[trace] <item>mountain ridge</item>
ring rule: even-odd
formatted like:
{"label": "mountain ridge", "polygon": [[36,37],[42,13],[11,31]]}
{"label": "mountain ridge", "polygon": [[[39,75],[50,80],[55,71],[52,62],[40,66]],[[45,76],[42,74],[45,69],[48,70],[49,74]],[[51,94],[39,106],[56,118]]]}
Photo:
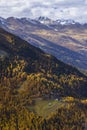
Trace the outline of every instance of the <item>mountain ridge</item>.
{"label": "mountain ridge", "polygon": [[[54,83],[60,82],[54,78],[52,77],[56,77],[54,76],[60,77],[60,81],[61,79],[61,75],[67,78],[68,78],[69,75],[69,78],[73,77],[75,74],[76,79],[82,80],[84,81],[85,76],[79,72],[76,68],[72,67],[69,65],[65,64],[62,62],[58,60],[54,57],[46,53],[45,53],[40,49],[33,46],[29,44],[25,41],[22,40],[18,37],[11,34],[7,32],[2,29],[0,29],[0,42],[1,46],[0,47],[0,51],[2,51],[7,54],[9,54],[2,60],[1,58],[1,73],[1,77],[5,76],[14,79],[17,75],[15,70],[18,65],[16,64],[19,64],[19,68],[24,67],[23,68],[22,70],[18,69],[18,71],[17,73],[21,74],[22,73],[26,73],[25,75],[37,73],[42,73],[44,77],[50,80],[51,81],[52,79]],[[67,95],[68,89],[65,89],[66,87],[64,88],[66,92],[65,92]],[[10,71],[8,74],[8,69],[12,69]],[[8,65],[7,69],[3,68]],[[23,66],[20,65],[21,61],[23,65]],[[7,65],[4,62],[4,61],[7,62]],[[84,78],[80,79],[78,79],[82,77]],[[3,63],[5,65],[3,66],[2,65]],[[83,89],[85,87],[84,85]],[[80,88],[79,91],[81,91]],[[86,91],[82,92],[84,93]],[[65,84],[64,86],[66,86]],[[83,95],[85,94],[81,94]],[[47,76],[48,75],[50,76]],[[68,81],[67,82],[68,84]],[[71,92],[72,94],[72,91]]]}
{"label": "mountain ridge", "polygon": [[[85,23],[87,22],[83,23],[77,22],[72,19],[58,19],[54,20],[48,17],[43,16],[39,16],[39,17],[32,19],[33,18],[20,17],[22,18],[10,17],[6,18],[0,17],[0,21],[2,21],[2,22],[7,20],[8,19],[12,19],[10,18],[16,19],[20,19],[18,20],[22,19],[26,19],[28,22],[28,20],[32,21],[36,21],[41,22],[42,20],[43,25],[46,20],[48,25],[49,24],[51,23],[52,24],[59,24],[64,25],[73,24],[78,24],[76,23],[83,25],[87,24]],[[45,24],[46,24],[46,23],[45,22]],[[64,24],[64,23],[65,23],[66,24]]]}
{"label": "mountain ridge", "polygon": [[[62,25],[58,24],[59,25],[53,24],[55,25],[44,24],[40,23],[37,19],[33,20],[28,18],[18,18],[10,17],[3,23],[5,24],[0,24],[2,28],[6,29],[5,30],[14,34],[21,37],[23,39],[35,46],[39,47],[40,48],[44,51],[46,52],[50,52],[53,55],[58,59],[60,58],[60,60],[67,63],[68,64],[70,64],[80,69],[82,69],[87,70],[87,50],[86,46],[87,42],[86,34],[87,26],[86,24],[82,25],[78,23],[66,25]],[[40,17],[39,19],[44,19],[44,17]],[[49,18],[45,18],[45,20],[50,20]],[[57,48],[60,48],[61,45],[61,50]],[[48,41],[48,43],[46,42],[44,41]],[[57,49],[59,50],[57,52]],[[2,22],[2,17],[1,20]],[[44,42],[39,42],[42,41]],[[49,42],[49,46],[48,44]],[[73,54],[71,53],[73,52]],[[67,54],[68,52],[68,56]],[[63,57],[64,55],[64,59]],[[40,39],[42,40],[39,40]],[[71,55],[72,54],[72,57]]]}

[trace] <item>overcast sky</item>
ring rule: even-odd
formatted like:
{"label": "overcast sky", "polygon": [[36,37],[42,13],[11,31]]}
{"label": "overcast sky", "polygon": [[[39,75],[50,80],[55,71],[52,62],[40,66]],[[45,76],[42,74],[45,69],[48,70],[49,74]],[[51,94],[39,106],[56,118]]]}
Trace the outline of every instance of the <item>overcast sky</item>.
{"label": "overcast sky", "polygon": [[74,19],[75,21],[86,22],[87,22],[87,0],[0,0],[0,16],[3,17],[8,17],[12,16],[17,17],[26,17],[35,18],[39,16],[46,16],[53,19],[61,19],[59,18],[68,19]]}

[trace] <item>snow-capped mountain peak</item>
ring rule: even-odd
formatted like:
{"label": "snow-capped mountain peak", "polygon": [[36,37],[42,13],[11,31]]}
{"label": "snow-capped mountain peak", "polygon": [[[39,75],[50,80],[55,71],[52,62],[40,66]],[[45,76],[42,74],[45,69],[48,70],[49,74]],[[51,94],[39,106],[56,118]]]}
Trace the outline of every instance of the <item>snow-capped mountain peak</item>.
{"label": "snow-capped mountain peak", "polygon": [[48,26],[48,24],[52,24],[53,21],[49,18],[47,17],[41,16],[37,18],[36,19],[36,20],[43,24],[47,24]]}
{"label": "snow-capped mountain peak", "polygon": [[58,25],[66,25],[75,24],[76,22],[74,20],[70,19],[63,19],[53,20],[47,17],[41,16],[38,18],[36,18],[36,20],[43,24],[48,25],[55,25],[53,24]]}
{"label": "snow-capped mountain peak", "polygon": [[75,24],[75,21],[71,19],[66,19],[68,20],[60,19],[62,20],[59,19],[55,21],[57,22],[57,23],[62,25],[66,25]]}

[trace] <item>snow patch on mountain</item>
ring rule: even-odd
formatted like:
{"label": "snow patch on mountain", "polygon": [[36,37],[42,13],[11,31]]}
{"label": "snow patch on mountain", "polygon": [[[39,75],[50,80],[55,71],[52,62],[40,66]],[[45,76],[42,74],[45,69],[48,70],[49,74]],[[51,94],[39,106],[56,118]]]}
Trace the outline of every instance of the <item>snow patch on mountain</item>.
{"label": "snow patch on mountain", "polygon": [[76,22],[74,20],[70,19],[65,19],[51,20],[50,18],[42,16],[38,17],[40,18],[36,18],[36,20],[43,24],[48,25],[60,25],[58,24],[62,25],[66,25],[75,24]]}
{"label": "snow patch on mountain", "polygon": [[1,24],[5,24],[6,22],[4,18],[0,17],[0,22]]}

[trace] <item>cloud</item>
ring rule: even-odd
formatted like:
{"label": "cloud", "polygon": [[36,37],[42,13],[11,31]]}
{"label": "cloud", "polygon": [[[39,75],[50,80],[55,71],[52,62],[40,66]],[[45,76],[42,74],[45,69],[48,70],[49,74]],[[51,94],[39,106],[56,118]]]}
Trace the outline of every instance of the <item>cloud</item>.
{"label": "cloud", "polygon": [[33,1],[29,0],[11,0],[13,1],[9,0],[0,0],[0,16],[4,17],[8,17],[12,16],[17,17],[28,17],[33,18],[41,16],[45,16],[49,17],[53,19],[63,18],[64,19],[68,19],[68,18],[77,20],[78,21],[84,22],[86,21],[87,11],[86,12],[87,4],[87,0],[31,0]]}

